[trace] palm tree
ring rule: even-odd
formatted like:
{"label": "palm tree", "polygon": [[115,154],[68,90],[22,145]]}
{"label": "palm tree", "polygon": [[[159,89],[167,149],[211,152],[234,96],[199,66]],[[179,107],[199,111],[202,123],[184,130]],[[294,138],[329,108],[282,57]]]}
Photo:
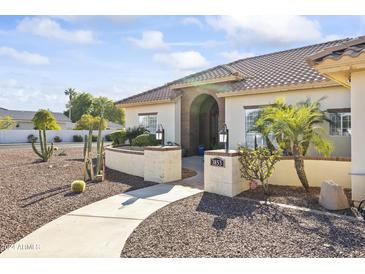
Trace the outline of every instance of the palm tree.
{"label": "palm tree", "polygon": [[290,105],[286,104],[284,99],[277,100],[274,105],[264,108],[256,122],[257,128],[265,138],[271,133],[274,135],[277,142],[282,149],[289,155],[294,157],[295,168],[298,176],[304,188],[308,191],[309,187],[308,181],[305,173],[303,156],[305,156],[310,145],[311,145],[320,153],[327,157],[332,152],[333,146],[325,136],[324,130],[322,126],[324,122],[329,120],[326,117],[325,112],[320,109],[320,101],[325,98],[321,98],[320,100],[313,102],[309,99],[303,102],[298,103],[294,105]]}
{"label": "palm tree", "polygon": [[74,88],[69,88],[64,91],[65,95],[69,96],[69,119],[72,121],[71,111],[72,107],[72,100],[77,93]]}

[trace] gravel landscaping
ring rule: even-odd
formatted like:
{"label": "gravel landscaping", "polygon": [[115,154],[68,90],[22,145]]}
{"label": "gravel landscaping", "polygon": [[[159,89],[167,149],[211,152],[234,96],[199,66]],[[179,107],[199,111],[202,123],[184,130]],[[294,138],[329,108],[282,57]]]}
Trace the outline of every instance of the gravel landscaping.
{"label": "gravel landscaping", "polygon": [[343,216],[331,216],[281,207],[271,204],[260,204],[259,202],[221,196],[203,192],[173,203],[155,212],[138,226],[128,239],[121,253],[121,257],[365,257],[365,223]]}
{"label": "gravel landscaping", "polygon": [[[270,197],[265,196],[262,187],[260,186],[256,188],[245,191],[238,195],[237,197],[244,197],[258,200],[263,201],[267,201],[284,204],[292,205],[302,207],[339,214],[343,215],[354,216],[353,212],[349,209],[333,211],[328,210],[324,208],[318,203],[320,192],[320,187],[310,187],[309,192],[306,192],[303,187],[269,185]],[[351,189],[343,189],[346,195],[350,205],[351,203]]]}
{"label": "gravel landscaping", "polygon": [[[88,183],[85,193],[75,195],[70,190],[70,184],[74,180],[83,178],[82,171],[82,148],[65,148],[55,152],[55,156],[47,163],[40,162],[31,149],[0,149],[0,204],[1,210],[0,217],[0,253],[9,245],[14,243],[41,226],[60,216],[78,208],[119,193],[153,185],[156,183],[142,181],[143,178],[132,176],[112,170],[106,170],[106,180],[101,183]],[[67,156],[58,156],[64,152]]]}

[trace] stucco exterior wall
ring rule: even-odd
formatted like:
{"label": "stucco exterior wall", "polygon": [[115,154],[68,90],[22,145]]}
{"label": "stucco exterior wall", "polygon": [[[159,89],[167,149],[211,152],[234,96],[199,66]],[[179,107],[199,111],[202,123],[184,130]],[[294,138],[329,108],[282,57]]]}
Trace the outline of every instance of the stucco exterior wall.
{"label": "stucco exterior wall", "polygon": [[365,143],[364,145],[365,137],[364,110],[365,94],[364,90],[365,84],[365,71],[360,71],[356,72],[352,72],[351,77],[351,92],[352,96],[351,101],[353,115],[352,124],[352,170],[351,168],[352,176],[352,196],[354,201],[360,201],[365,198],[365,164],[364,166],[365,158]]}
{"label": "stucco exterior wall", "polygon": [[126,128],[131,127],[139,126],[139,115],[137,114],[144,113],[157,113],[157,124],[162,124],[165,130],[165,142],[170,142],[168,141],[179,143],[180,137],[176,135],[180,132],[176,129],[180,124],[175,122],[181,118],[177,114],[177,110],[179,107],[180,101],[179,99],[175,102],[158,104],[137,106],[129,107],[125,108]]}
{"label": "stucco exterior wall", "polygon": [[[251,106],[266,105],[274,102],[275,99],[284,97],[287,103],[295,103],[304,100],[309,97],[313,100],[317,100],[323,97],[328,97],[321,103],[323,110],[337,108],[350,108],[351,106],[350,90],[343,87],[327,87],[325,88],[318,88],[290,91],[270,93],[255,94],[227,97],[225,99],[226,104],[225,111],[226,124],[230,131],[230,149],[236,149],[238,144],[245,144],[245,112],[244,107]],[[331,154],[334,156],[351,156],[351,137],[347,136],[328,136],[335,146],[335,151]],[[329,132],[328,123],[324,125],[326,132]],[[317,155],[312,149],[308,155]]]}

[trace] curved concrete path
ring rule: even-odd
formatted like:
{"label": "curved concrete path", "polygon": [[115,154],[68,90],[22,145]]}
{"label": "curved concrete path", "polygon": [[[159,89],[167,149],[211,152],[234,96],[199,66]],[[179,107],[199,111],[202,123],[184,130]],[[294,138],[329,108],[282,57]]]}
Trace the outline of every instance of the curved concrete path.
{"label": "curved concrete path", "polygon": [[16,257],[20,258],[25,257],[86,257],[97,258],[106,257],[111,258],[116,257],[120,258],[120,253],[127,239],[134,229],[146,218],[152,213],[174,201],[193,195],[202,191],[196,188],[186,186],[167,184],[160,184],[113,196],[73,211],[43,226],[22,239],[13,246],[1,253],[0,257]]}

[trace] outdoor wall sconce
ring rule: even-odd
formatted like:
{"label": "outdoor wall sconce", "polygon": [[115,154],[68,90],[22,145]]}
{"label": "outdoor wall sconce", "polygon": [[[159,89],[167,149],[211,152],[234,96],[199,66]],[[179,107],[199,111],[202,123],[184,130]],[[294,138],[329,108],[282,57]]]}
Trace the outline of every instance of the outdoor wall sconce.
{"label": "outdoor wall sconce", "polygon": [[160,125],[159,123],[158,128],[156,132],[156,140],[161,141],[161,145],[162,147],[164,146],[165,138],[165,131],[161,123]]}
{"label": "outdoor wall sconce", "polygon": [[223,130],[222,128],[219,132],[219,141],[220,143],[224,143],[225,145],[225,150],[228,154],[229,146],[229,131],[226,124],[224,124]]}

